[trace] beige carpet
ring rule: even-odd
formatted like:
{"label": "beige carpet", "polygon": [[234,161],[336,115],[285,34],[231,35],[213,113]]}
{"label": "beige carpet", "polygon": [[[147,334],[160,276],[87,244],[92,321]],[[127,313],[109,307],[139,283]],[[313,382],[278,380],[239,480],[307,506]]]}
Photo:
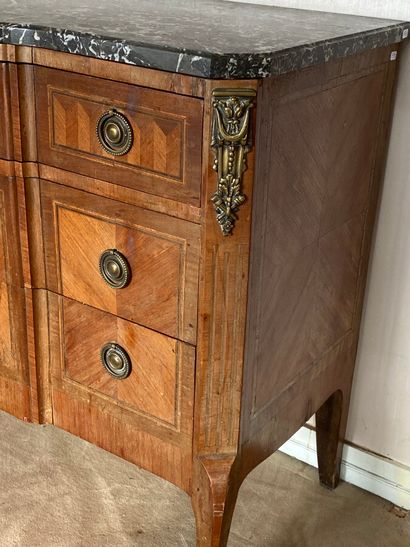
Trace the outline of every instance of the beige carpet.
{"label": "beige carpet", "polygon": [[[0,547],[71,547],[130,546],[152,547],[195,546],[194,518],[188,496],[170,484],[106,452],[51,426],[35,426],[23,423],[0,412]],[[343,482],[334,493],[319,487],[316,470],[278,452],[252,473],[241,489],[228,547],[410,547],[410,516],[399,517],[389,503]]]}

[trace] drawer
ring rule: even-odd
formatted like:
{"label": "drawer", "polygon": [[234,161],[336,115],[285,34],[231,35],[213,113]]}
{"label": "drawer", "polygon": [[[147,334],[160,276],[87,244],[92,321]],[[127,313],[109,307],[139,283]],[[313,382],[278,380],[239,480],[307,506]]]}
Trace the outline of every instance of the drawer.
{"label": "drawer", "polygon": [[[192,343],[196,341],[198,277],[199,261],[199,225],[69,188],[53,183],[41,181],[41,191],[47,286],[49,290],[140,324],[178,339]],[[110,267],[120,273],[128,272],[128,283],[122,288],[106,282],[125,278],[110,278]]]}
{"label": "drawer", "polygon": [[[49,293],[49,307],[51,331],[51,377],[54,424],[152,471],[186,488],[188,479],[182,476],[185,463],[189,469],[192,447],[194,366],[195,362],[195,350],[192,346],[74,301]],[[121,378],[112,375],[111,370],[117,374],[127,359],[129,364],[128,376]],[[174,463],[178,461],[183,466],[179,469]]]}
{"label": "drawer", "polygon": [[[180,413],[182,392],[189,400],[189,406],[192,410],[192,381],[194,366],[194,349],[182,342],[77,302],[60,297],[64,354],[64,364],[63,369],[54,370],[54,377],[84,389],[89,393],[127,409],[174,431],[181,431],[181,417]],[[181,382],[185,383],[183,391]]]}
{"label": "drawer", "polygon": [[[152,194],[166,197],[198,206],[200,197],[203,100],[170,93],[42,67],[36,67],[36,105],[38,125],[38,153],[40,162]],[[98,137],[97,126],[100,119],[100,137],[118,155],[114,155],[103,147]]]}

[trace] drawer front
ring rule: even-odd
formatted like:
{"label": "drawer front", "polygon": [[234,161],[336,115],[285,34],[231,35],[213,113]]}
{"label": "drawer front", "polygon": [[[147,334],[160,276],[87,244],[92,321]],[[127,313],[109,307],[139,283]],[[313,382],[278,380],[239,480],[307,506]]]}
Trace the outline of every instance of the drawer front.
{"label": "drawer front", "polygon": [[[38,128],[38,150],[40,162],[153,194],[167,197],[199,206],[201,171],[202,114],[202,100],[169,93],[41,67],[37,67],[35,71],[37,96],[36,101]],[[129,151],[120,155],[114,155],[104,149],[97,136],[97,124],[104,114],[114,110],[125,118],[125,122],[106,118],[102,120],[100,135],[110,138],[116,152],[126,150],[127,146],[121,147],[118,143],[128,143]],[[125,138],[130,134],[131,140]]]}
{"label": "drawer front", "polygon": [[[194,363],[195,349],[186,344],[101,311],[50,293],[49,298],[50,324],[59,326],[51,330],[51,366],[53,413],[55,424],[165,477],[185,487],[181,469],[171,459],[191,456],[192,444]],[[103,364],[104,350],[108,345],[118,357],[120,351],[127,356],[130,364],[129,376],[119,379],[111,375]]]}
{"label": "drawer front", "polygon": [[[47,288],[70,298],[132,321],[173,337],[192,343],[196,341],[198,271],[199,265],[199,226],[191,223],[61,186],[53,183],[42,181],[41,186],[46,260]],[[105,268],[101,258],[106,250],[109,258],[113,250],[125,261],[128,274],[128,284],[121,288],[115,288],[108,283],[100,270]],[[121,264],[114,260],[114,266],[124,269]]]}

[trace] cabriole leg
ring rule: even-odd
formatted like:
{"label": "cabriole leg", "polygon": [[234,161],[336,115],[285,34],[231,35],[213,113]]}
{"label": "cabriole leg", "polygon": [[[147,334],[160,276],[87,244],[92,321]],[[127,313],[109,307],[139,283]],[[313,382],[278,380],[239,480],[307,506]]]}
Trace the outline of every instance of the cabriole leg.
{"label": "cabriole leg", "polygon": [[238,481],[235,480],[233,469],[234,457],[222,457],[217,456],[209,458],[198,458],[194,465],[194,478],[192,502],[196,520],[197,547],[225,547],[227,543],[233,514],[239,487]]}

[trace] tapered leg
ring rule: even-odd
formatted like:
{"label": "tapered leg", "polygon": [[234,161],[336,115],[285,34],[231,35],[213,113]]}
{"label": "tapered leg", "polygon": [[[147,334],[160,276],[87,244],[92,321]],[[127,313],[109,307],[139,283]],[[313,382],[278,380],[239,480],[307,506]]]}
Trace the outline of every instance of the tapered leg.
{"label": "tapered leg", "polygon": [[215,457],[198,458],[194,464],[194,474],[192,503],[196,520],[197,547],[225,547],[227,543],[233,514],[239,488],[239,482],[236,478],[236,474],[234,470],[235,457],[213,456]]}
{"label": "tapered leg", "polygon": [[316,413],[317,454],[318,458],[319,477],[322,484],[329,488],[333,489],[339,484],[340,471],[343,443],[345,436],[349,402],[349,393],[338,390],[329,397]]}

